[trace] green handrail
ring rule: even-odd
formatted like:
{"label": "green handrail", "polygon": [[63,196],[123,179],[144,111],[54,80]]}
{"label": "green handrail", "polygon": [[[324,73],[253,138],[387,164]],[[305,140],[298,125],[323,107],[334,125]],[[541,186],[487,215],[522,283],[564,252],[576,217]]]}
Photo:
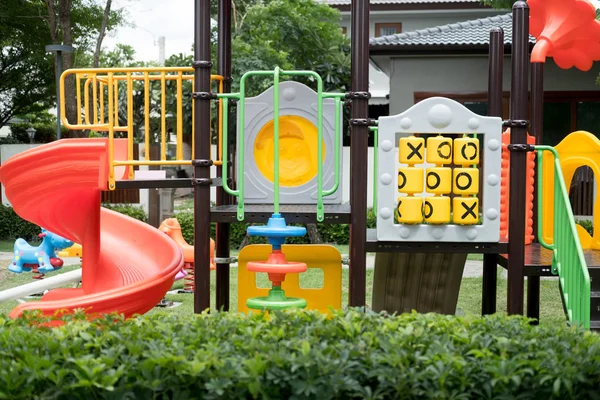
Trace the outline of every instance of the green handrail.
{"label": "green handrail", "polygon": [[[582,326],[586,329],[590,329],[590,277],[577,231],[575,221],[561,167],[558,152],[551,146],[538,145],[534,147],[538,152],[537,156],[538,174],[538,239],[541,245],[553,252],[552,269],[552,274],[558,274],[568,318],[571,323]],[[543,159],[543,151],[548,151],[552,153],[554,160],[554,241],[553,245],[548,244],[542,237],[544,216],[542,193]]]}
{"label": "green handrail", "polygon": [[[240,80],[240,93],[218,94],[217,98],[239,100],[238,110],[241,122],[238,127],[237,138],[240,148],[244,147],[245,96],[247,79],[252,76],[273,76],[274,80],[274,213],[279,213],[280,205],[279,156],[279,83],[281,76],[307,76],[313,78],[317,83],[317,126],[318,154],[317,177],[318,184],[317,215],[317,221],[322,222],[324,218],[324,212],[323,197],[333,194],[339,188],[340,174],[339,161],[341,128],[339,120],[341,113],[341,99],[346,95],[342,93],[324,93],[322,78],[315,71],[286,71],[277,67],[272,71],[250,71],[245,73]],[[334,98],[336,115],[335,126],[335,161],[334,184],[331,189],[323,191],[323,172],[322,168],[323,156],[323,133],[322,129],[323,121],[323,102],[324,98]],[[244,151],[242,150],[239,155],[237,170],[239,179],[237,190],[232,190],[227,183],[228,174],[225,167],[223,171],[223,188],[229,195],[238,196],[237,219],[242,222],[244,218]],[[222,125],[223,129],[223,140],[226,144],[228,137],[228,102],[224,101]],[[223,152],[222,157],[223,163],[227,164],[228,158],[226,152]]]}

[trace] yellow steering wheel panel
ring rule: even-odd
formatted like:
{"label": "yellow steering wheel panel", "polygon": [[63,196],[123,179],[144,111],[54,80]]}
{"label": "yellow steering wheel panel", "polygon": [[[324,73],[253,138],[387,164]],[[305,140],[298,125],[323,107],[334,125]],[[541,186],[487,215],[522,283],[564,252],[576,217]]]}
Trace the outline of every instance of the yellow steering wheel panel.
{"label": "yellow steering wheel panel", "polygon": [[[280,150],[279,154],[280,168],[279,173],[280,185],[284,187],[293,187],[305,184],[317,175],[318,155],[317,137],[318,133],[316,126],[306,119],[298,116],[281,116],[279,124],[280,140],[279,144]],[[254,160],[257,167],[263,176],[271,182],[274,182],[274,121],[272,120],[263,126],[257,135],[254,144]],[[326,148],[323,140],[323,161],[326,155]]]}

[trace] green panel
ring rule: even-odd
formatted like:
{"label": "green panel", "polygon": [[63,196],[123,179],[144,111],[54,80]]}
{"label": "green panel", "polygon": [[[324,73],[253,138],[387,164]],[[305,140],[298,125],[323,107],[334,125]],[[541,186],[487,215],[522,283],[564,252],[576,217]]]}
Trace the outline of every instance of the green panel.
{"label": "green panel", "polygon": [[571,106],[570,102],[548,102],[544,104],[544,133],[543,144],[551,146],[555,146],[565,137],[571,132]]}
{"label": "green panel", "polygon": [[487,102],[465,102],[463,105],[470,110],[475,113],[479,115],[486,116],[488,115],[488,107]]}
{"label": "green panel", "polygon": [[578,102],[576,108],[577,106],[577,130],[584,130],[594,134],[597,136],[600,136],[600,102]]}

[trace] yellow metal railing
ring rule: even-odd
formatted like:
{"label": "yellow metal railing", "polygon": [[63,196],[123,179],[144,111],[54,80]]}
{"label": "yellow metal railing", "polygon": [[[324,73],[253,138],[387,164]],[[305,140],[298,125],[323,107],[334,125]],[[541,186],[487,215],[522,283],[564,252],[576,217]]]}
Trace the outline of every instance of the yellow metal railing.
{"label": "yellow metal railing", "polygon": [[[193,134],[195,124],[192,99],[191,123],[192,127],[192,159],[183,159],[184,114],[183,81],[190,81],[193,91],[194,71],[192,67],[150,67],[146,68],[120,68],[70,69],[63,73],[60,80],[61,106],[61,119],[65,127],[72,130],[89,130],[108,133],[110,158],[109,189],[115,189],[115,166],[141,166],[190,165],[194,158],[195,138]],[[143,160],[134,160],[133,153],[135,132],[134,107],[143,107],[144,120],[142,125],[144,129],[145,156]],[[168,95],[175,99],[175,118],[176,150],[174,159],[167,159],[167,107]],[[78,111],[76,124],[67,120],[65,103],[65,79],[70,76],[74,76],[75,82],[76,102]],[[150,148],[152,133],[150,121],[152,117],[160,117],[160,160],[150,160]],[[125,132],[127,139],[127,159],[115,159],[115,132]],[[222,165],[221,157],[222,141],[222,99],[218,100],[218,144],[216,157],[211,156],[214,165]],[[126,89],[126,124],[120,125],[119,110],[122,100],[119,96],[119,90]],[[159,94],[160,110],[156,115],[152,115],[151,101],[156,99],[157,95],[153,91],[153,82],[158,82],[160,86]],[[223,93],[223,76],[211,75],[211,83],[218,83],[218,92]],[[144,93],[143,104],[134,104],[134,97],[141,89]],[[175,81],[175,95],[168,91],[168,83]],[[133,168],[129,168],[129,177],[133,178]]]}

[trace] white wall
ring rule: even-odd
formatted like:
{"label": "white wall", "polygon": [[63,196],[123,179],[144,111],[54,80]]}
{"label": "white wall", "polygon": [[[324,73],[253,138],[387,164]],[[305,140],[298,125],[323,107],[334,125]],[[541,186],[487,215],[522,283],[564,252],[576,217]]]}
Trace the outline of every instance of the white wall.
{"label": "white wall", "polygon": [[[4,145],[0,146],[0,164],[1,164],[13,156],[31,148],[38,146],[39,145],[23,144],[13,144],[9,145]],[[10,204],[5,195],[5,191],[2,185],[2,204],[9,206]]]}

